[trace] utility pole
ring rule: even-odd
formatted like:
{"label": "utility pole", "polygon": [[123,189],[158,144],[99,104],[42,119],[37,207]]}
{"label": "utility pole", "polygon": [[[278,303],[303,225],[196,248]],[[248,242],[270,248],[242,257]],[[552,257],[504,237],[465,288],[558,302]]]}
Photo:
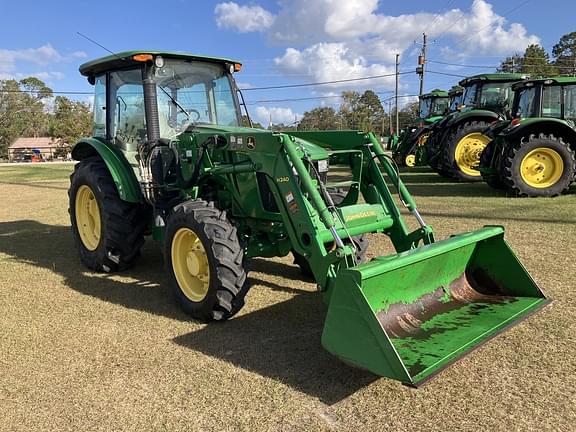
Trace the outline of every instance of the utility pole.
{"label": "utility pole", "polygon": [[395,130],[395,134],[398,134],[399,123],[398,108],[398,99],[399,77],[399,68],[400,64],[399,59],[400,54],[396,54],[396,62],[395,66],[396,66],[395,72],[396,70],[395,79],[395,109],[396,113]]}
{"label": "utility pole", "polygon": [[427,37],[426,33],[423,33],[423,42],[422,47],[421,54],[418,58],[418,66],[415,72],[420,75],[420,84],[419,95],[421,96],[423,93],[424,85],[425,69],[427,49]]}

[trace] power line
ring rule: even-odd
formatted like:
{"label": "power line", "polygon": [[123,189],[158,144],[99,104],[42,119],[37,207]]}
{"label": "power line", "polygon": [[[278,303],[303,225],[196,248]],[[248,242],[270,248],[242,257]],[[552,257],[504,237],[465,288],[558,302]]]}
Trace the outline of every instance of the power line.
{"label": "power line", "polygon": [[477,65],[469,65],[465,64],[451,63],[438,61],[432,60],[428,60],[429,63],[432,63],[444,65],[455,66],[473,68],[486,68],[493,69],[499,67],[499,65],[497,66]]}
{"label": "power line", "polygon": [[427,70],[428,74],[429,73],[440,75],[456,77],[465,78],[468,76],[466,75],[454,74],[442,72]]}
{"label": "power line", "polygon": [[[396,76],[395,72],[390,74],[386,74],[357,78],[328,81],[308,83],[298,84],[294,84],[277,86],[257,87],[248,88],[243,90],[244,91],[266,90],[275,89],[297,88],[300,87],[316,86],[332,84],[339,83],[359,81],[366,80],[371,80],[381,78]],[[411,73],[413,72],[400,72],[399,75],[402,75]]]}
{"label": "power line", "polygon": [[[51,91],[52,94],[58,94],[79,95],[91,95],[94,93],[93,92],[71,91]],[[16,90],[0,89],[0,93],[22,93],[33,94],[40,93],[39,91],[35,90]]]}

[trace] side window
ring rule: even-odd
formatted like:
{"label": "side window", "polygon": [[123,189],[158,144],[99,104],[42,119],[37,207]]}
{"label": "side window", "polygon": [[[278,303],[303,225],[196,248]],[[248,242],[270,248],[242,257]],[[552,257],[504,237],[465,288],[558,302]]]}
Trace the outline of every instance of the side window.
{"label": "side window", "polygon": [[576,120],[576,86],[568,86],[564,87],[564,114],[566,119]]}
{"label": "side window", "polygon": [[142,78],[140,69],[133,70],[114,72],[110,74],[110,79],[111,93],[113,106],[111,107],[112,113],[111,117],[112,121],[112,126],[111,135],[114,141],[120,144],[136,144],[142,141],[146,140],[146,129]]}
{"label": "side window", "polygon": [[101,75],[96,78],[95,87],[95,93],[93,111],[93,136],[96,137],[106,138],[106,75]]}
{"label": "side window", "polygon": [[561,118],[561,87],[557,86],[544,86],[542,93],[542,117],[548,117]]}
{"label": "side window", "polygon": [[233,98],[233,94],[230,90],[230,85],[226,76],[215,79],[213,88],[214,94],[214,98],[216,102],[217,124],[232,126],[238,126],[238,120],[236,107]]}

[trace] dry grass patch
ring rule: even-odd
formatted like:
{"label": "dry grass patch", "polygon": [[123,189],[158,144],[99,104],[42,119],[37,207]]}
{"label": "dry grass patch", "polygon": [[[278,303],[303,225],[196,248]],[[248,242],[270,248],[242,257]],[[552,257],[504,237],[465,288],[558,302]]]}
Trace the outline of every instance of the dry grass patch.
{"label": "dry grass patch", "polygon": [[[345,366],[322,350],[319,339],[323,321],[323,307],[312,283],[302,280],[290,257],[255,260],[250,274],[253,284],[246,307],[232,321],[205,326],[191,321],[177,308],[170,295],[158,245],[149,240],[135,269],[114,276],[86,272],[76,257],[69,228],[66,193],[71,166],[40,175],[27,166],[0,170],[0,323],[0,431],[60,430],[148,430],[239,431],[392,430],[396,431],[461,430],[544,430],[571,431],[576,423],[576,337],[574,276],[576,272],[576,198],[574,194],[550,200],[510,199],[483,185],[451,184],[426,170],[411,171],[404,176],[428,222],[435,227],[439,238],[487,224],[504,224],[507,238],[535,279],[555,303],[502,335],[447,370],[419,391]],[[374,238],[369,252],[373,255],[389,249],[384,239]]]}

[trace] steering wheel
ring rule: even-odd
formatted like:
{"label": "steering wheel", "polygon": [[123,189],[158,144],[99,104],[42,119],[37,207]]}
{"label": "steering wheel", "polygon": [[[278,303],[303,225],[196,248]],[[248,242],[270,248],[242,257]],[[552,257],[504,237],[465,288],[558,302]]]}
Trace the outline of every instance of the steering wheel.
{"label": "steering wheel", "polygon": [[200,112],[195,109],[192,109],[192,108],[187,111],[191,116],[191,118],[193,113],[196,117],[195,119],[190,118],[190,120],[194,123],[196,123],[201,117],[201,116]]}

